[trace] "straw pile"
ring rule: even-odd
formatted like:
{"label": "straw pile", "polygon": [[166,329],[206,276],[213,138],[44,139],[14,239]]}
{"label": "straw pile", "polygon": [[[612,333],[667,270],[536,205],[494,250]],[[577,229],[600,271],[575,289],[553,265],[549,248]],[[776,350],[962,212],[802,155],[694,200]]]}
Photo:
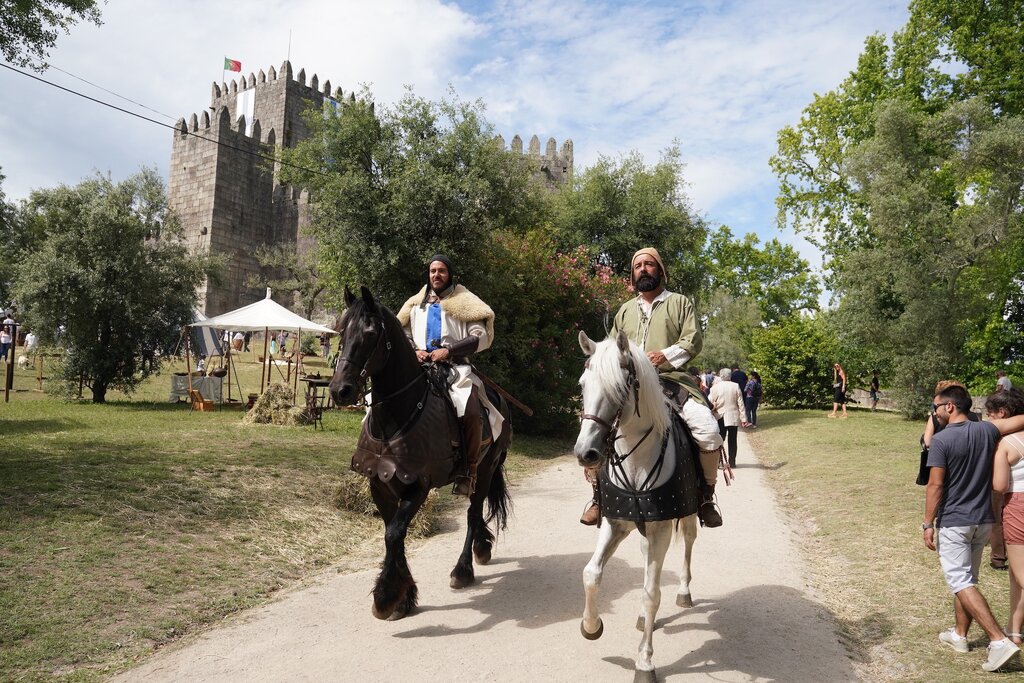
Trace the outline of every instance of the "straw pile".
{"label": "straw pile", "polygon": [[300,426],[312,424],[313,416],[306,408],[292,405],[292,391],[278,382],[269,386],[243,418],[243,424],[271,424],[289,426]]}

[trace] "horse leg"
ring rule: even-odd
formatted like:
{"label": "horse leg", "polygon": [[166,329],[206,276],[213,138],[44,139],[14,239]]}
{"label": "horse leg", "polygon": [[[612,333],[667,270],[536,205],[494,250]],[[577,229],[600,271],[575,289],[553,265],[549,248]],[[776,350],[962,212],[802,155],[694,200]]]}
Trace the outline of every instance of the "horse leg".
{"label": "horse leg", "polygon": [[473,565],[473,553],[474,539],[480,528],[486,529],[482,513],[484,495],[480,486],[471,497],[471,501],[467,513],[467,528],[463,548],[458,560],[450,575],[450,587],[454,589],[461,589],[473,584],[475,580]]}
{"label": "horse leg", "polygon": [[676,606],[687,608],[694,606],[689,585],[692,577],[691,566],[692,549],[697,535],[698,527],[696,515],[690,515],[678,521],[679,529],[683,535],[685,551],[683,564],[680,573],[680,582],[676,598]]}
{"label": "horse leg", "polygon": [[617,549],[620,544],[629,534],[633,527],[631,523],[605,519],[605,523],[601,527],[595,552],[583,572],[583,578],[585,597],[585,606],[580,630],[584,638],[595,641],[603,634],[603,623],[598,613],[597,604],[597,596],[605,565]]}
{"label": "horse leg", "polygon": [[635,669],[634,683],[654,683],[656,679],[655,669],[652,661],[653,651],[653,632],[661,598],[660,580],[665,557],[672,538],[673,521],[648,523],[647,536],[642,542],[646,564],[644,588],[642,602],[643,614],[638,621],[638,627],[642,625],[643,635],[639,646]]}
{"label": "horse leg", "polygon": [[[415,606],[416,589],[414,581],[406,561],[404,544],[409,524],[424,502],[429,490],[425,487],[419,486],[410,490],[400,500],[394,515],[386,524],[385,539],[386,552],[384,561],[373,591],[374,602],[372,611],[375,618],[386,619],[394,613],[400,602],[409,613]],[[409,604],[408,598],[411,592],[413,603]]]}

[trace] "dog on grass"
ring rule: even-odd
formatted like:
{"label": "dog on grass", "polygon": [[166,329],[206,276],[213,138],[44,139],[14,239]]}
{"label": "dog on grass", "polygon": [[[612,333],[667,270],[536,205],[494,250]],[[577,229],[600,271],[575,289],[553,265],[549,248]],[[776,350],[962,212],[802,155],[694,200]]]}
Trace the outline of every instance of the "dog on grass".
{"label": "dog on grass", "polygon": [[17,360],[17,364],[20,369],[28,369],[30,365],[30,359],[25,355],[20,355]]}

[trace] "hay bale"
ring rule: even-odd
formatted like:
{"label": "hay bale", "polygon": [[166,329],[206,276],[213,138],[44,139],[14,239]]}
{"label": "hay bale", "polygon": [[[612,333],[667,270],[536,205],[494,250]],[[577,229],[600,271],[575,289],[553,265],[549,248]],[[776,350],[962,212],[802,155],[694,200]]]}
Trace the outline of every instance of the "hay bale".
{"label": "hay bale", "polygon": [[296,406],[292,405],[292,391],[278,382],[269,386],[265,392],[257,399],[252,408],[243,417],[243,424],[271,424],[289,426],[300,426],[312,424],[314,415],[305,407]]}
{"label": "hay bale", "polygon": [[[333,499],[334,506],[338,509],[369,517],[380,517],[370,494],[368,479],[352,471],[347,471],[342,474],[334,492]],[[439,507],[436,503],[439,495],[438,490],[434,489],[429,494],[423,505],[414,518],[409,529],[409,535],[414,538],[425,538],[433,535],[441,529]]]}

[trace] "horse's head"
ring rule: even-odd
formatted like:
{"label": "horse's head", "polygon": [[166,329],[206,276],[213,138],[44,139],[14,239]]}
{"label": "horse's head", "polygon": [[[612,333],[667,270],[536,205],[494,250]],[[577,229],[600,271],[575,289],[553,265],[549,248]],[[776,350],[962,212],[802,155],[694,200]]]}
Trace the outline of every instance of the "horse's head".
{"label": "horse's head", "polygon": [[384,319],[380,306],[366,287],[361,287],[361,297],[357,298],[346,286],[344,294],[347,309],[341,319],[338,330],[342,337],[336,367],[329,386],[332,397],[337,405],[350,405],[357,400],[369,376],[381,370],[387,358],[386,348],[390,343],[387,338]]}
{"label": "horse's head", "polygon": [[582,396],[582,415],[580,432],[574,448],[579,464],[587,468],[601,468],[621,426],[636,419],[661,431],[668,425],[667,407],[657,379],[657,372],[640,349],[630,342],[626,334],[620,331],[616,337],[595,343],[582,330],[579,335],[580,347],[589,356],[580,380]]}

